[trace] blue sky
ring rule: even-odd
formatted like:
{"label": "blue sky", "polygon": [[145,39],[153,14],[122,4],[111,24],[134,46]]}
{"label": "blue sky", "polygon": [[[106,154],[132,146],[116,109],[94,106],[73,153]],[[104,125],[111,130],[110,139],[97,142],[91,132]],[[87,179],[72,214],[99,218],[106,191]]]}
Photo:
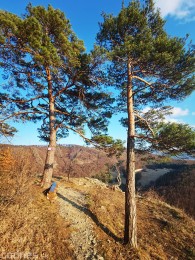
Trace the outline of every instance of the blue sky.
{"label": "blue sky", "polygon": [[[69,0],[61,1],[63,0],[31,0],[32,5],[41,5],[46,7],[50,3],[54,8],[58,8],[65,13],[66,17],[69,19],[73,29],[77,36],[84,41],[87,51],[93,48],[93,44],[95,43],[95,38],[99,28],[98,23],[102,20],[101,15],[102,12],[117,14],[121,7],[121,0],[92,0],[77,0],[73,1]],[[169,35],[184,37],[187,33],[190,34],[190,39],[195,42],[195,0],[156,0],[156,6],[160,8],[162,15],[167,21],[165,28]],[[195,92],[192,95],[181,102],[172,102],[166,104],[173,106],[173,115],[166,120],[177,122],[187,123],[195,127]],[[19,130],[11,141],[12,144],[20,144],[24,145],[41,144],[37,136],[38,135],[37,130],[38,125],[31,123],[27,123],[23,124],[13,124]],[[15,1],[11,0],[0,0],[0,9],[5,10],[20,15],[25,13],[25,8],[29,1],[23,0],[19,0]],[[115,116],[111,121],[109,128],[109,134],[115,138],[119,138],[126,141],[126,130],[118,123],[119,116]],[[72,133],[68,138],[62,140],[58,143],[69,144],[83,144],[83,140]],[[126,6],[129,1],[125,1]]]}

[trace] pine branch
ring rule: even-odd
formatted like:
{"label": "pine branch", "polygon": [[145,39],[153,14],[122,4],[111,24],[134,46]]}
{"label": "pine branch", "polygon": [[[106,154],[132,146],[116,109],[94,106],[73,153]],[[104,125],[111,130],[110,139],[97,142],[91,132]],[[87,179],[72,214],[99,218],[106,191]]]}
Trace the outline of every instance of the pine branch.
{"label": "pine branch", "polygon": [[2,120],[0,120],[0,123],[2,123],[11,118],[16,117],[21,115],[30,114],[47,114],[47,113],[40,111],[29,111],[25,110],[27,111],[23,111],[15,113],[14,113],[11,115],[10,115]]}
{"label": "pine branch", "polygon": [[71,83],[69,86],[67,83],[67,86],[62,88],[54,95],[54,99],[59,96],[68,89],[72,87],[73,85],[74,87],[74,83]]}
{"label": "pine branch", "polygon": [[152,88],[154,87],[152,85],[155,83],[150,83],[142,78],[138,76],[134,75],[133,74],[132,78],[135,78],[143,82]]}
{"label": "pine branch", "polygon": [[136,112],[134,111],[135,116],[139,118],[140,120],[145,122],[148,128],[152,134],[153,138],[155,136],[154,132],[149,123],[146,119],[141,116]]}
{"label": "pine branch", "polygon": [[26,103],[36,100],[40,98],[43,98],[43,95],[38,95],[40,96],[37,96],[28,100],[19,100],[11,98],[6,98],[6,100],[11,101],[15,103]]}

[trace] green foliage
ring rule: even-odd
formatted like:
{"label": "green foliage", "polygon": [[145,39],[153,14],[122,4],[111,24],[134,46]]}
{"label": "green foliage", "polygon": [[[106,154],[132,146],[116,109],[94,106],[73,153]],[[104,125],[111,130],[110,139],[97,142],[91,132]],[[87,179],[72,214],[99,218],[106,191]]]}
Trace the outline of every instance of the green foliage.
{"label": "green foliage", "polygon": [[[164,102],[173,99],[180,100],[191,94],[194,89],[194,65],[195,58],[193,45],[188,43],[188,39],[168,36],[164,28],[165,22],[161,17],[159,11],[155,9],[153,0],[145,0],[142,4],[137,0],[130,2],[127,7],[123,7],[118,15],[103,14],[103,21],[100,25],[100,30],[97,36],[97,41],[100,47],[107,51],[107,77],[110,81],[112,85],[115,85],[118,91],[117,108],[118,112],[127,112],[127,96],[126,92],[130,82],[132,83],[132,90],[135,121],[137,141],[137,148],[141,150],[149,148],[148,142],[154,143],[155,132],[158,127],[158,123],[166,114],[170,113],[170,107],[164,106]],[[169,138],[169,149],[172,144],[173,147],[180,146],[178,150],[182,151],[181,146],[181,140],[178,144],[178,138],[173,142],[173,138]],[[143,109],[146,105],[152,108],[147,114],[142,114]],[[128,121],[126,118],[122,118],[121,123],[126,127]],[[190,149],[194,146],[192,144],[187,147]],[[163,131],[160,136],[166,135]],[[156,147],[163,148],[162,144]],[[186,138],[184,133],[184,143]],[[129,69],[127,65],[130,65],[130,71]]]}
{"label": "green foliage", "polygon": [[165,151],[169,151],[171,153],[176,155],[177,154],[183,153],[195,155],[195,131],[193,128],[186,124],[170,123],[161,123],[157,126],[159,127],[156,130],[156,134],[155,138],[157,142],[153,144],[153,148],[159,150]]}
{"label": "green foliage", "polygon": [[[83,42],[77,38],[75,34],[72,30],[70,22],[60,10],[54,8],[50,5],[46,8],[39,6],[33,7],[30,3],[26,9],[26,13],[22,18],[7,12],[0,12],[0,20],[1,26],[0,37],[2,44],[0,51],[0,63],[3,70],[3,77],[5,80],[5,92],[1,94],[10,93],[7,97],[7,109],[10,109],[10,116],[22,121],[29,120],[35,122],[42,120],[42,125],[38,132],[42,140],[49,141],[51,129],[50,122],[57,133],[57,138],[66,137],[70,131],[76,132],[82,135],[85,125],[89,128],[93,134],[98,134],[102,131],[106,131],[109,118],[111,117],[111,104],[113,101],[110,94],[106,93],[97,78],[101,75],[99,67],[100,63],[98,56],[100,51],[97,46],[91,54],[86,54]],[[52,121],[48,118],[53,115]]]}
{"label": "green foliage", "polygon": [[16,132],[17,132],[16,128],[15,128],[11,126],[6,123],[0,123],[0,136],[9,137],[13,137]]}
{"label": "green foliage", "polygon": [[[104,21],[100,25],[100,31],[97,36],[97,42],[109,52],[108,56],[111,62],[110,66],[108,69],[108,75],[114,80],[116,85],[121,89],[121,98],[125,98],[123,94],[127,83],[127,60],[131,61],[133,83],[134,89],[135,104],[136,108],[140,108],[147,103],[154,102],[154,103],[162,101],[168,98],[179,99],[183,98],[194,90],[194,79],[193,75],[194,67],[194,51],[191,45],[186,51],[185,41],[183,38],[171,37],[167,35],[163,27],[165,22],[160,16],[159,12],[154,9],[153,1],[145,1],[144,7],[137,1],[133,1],[125,8],[123,8],[117,16],[103,14]],[[141,77],[140,78],[152,83],[152,87],[144,82],[133,76]]]}
{"label": "green foliage", "polygon": [[8,116],[10,112],[12,111],[7,108],[7,104],[6,100],[7,98],[7,94],[1,94],[0,92],[0,138],[3,137],[7,138],[9,137],[13,137],[16,132],[17,132],[16,128],[9,125],[10,124],[5,123],[4,118]]}
{"label": "green foliage", "polygon": [[99,145],[102,150],[103,148],[105,152],[110,156],[116,155],[114,156],[119,157],[123,152],[125,150],[124,146],[124,142],[119,139],[114,140],[111,136],[105,135],[97,135],[99,136],[95,136],[92,138],[92,142]]}

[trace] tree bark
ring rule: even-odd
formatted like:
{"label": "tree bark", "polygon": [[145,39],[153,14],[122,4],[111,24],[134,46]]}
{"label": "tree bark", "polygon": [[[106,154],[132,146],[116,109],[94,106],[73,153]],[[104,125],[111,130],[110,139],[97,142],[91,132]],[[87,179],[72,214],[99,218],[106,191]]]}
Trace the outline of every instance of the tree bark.
{"label": "tree bark", "polygon": [[129,244],[136,249],[137,245],[137,222],[136,209],[135,186],[135,121],[133,101],[133,95],[132,76],[132,72],[131,63],[132,62],[128,61],[128,73],[127,96],[127,102],[128,124],[127,147],[127,175],[126,180],[125,203],[125,223],[124,238],[124,242],[125,244]]}
{"label": "tree bark", "polygon": [[56,121],[55,114],[55,106],[54,102],[55,102],[53,95],[52,86],[52,82],[50,70],[47,66],[46,70],[48,85],[49,106],[49,125],[50,131],[49,142],[44,169],[42,184],[42,187],[45,189],[49,188],[51,184],[54,167],[55,158],[56,142],[56,138],[55,119]]}

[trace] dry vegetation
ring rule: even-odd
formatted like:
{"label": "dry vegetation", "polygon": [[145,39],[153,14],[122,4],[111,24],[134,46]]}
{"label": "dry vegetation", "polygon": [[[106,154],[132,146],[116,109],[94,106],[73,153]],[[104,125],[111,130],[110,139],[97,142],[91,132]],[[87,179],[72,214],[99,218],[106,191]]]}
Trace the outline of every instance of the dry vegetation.
{"label": "dry vegetation", "polygon": [[[54,175],[62,176],[79,177],[89,177],[104,174],[107,169],[115,164],[116,160],[107,156],[104,152],[96,149],[82,146],[73,145],[71,146],[58,146],[56,153],[56,161],[54,171]],[[42,175],[43,170],[46,156],[47,147],[41,146],[9,146],[16,161],[19,158],[24,158],[31,166],[31,171],[36,175]],[[146,162],[146,161],[142,160],[143,156],[138,155],[136,167],[141,169]],[[124,153],[120,159],[123,161],[123,168],[125,165],[125,154]],[[1,150],[8,145],[0,145]]]}
{"label": "dry vegetation", "polygon": [[[37,175],[39,175],[44,161],[45,148],[19,147],[13,149],[6,146],[2,146],[0,152],[0,180],[1,184],[0,195],[0,227],[1,247],[0,256],[10,256],[9,253],[31,254],[38,259],[49,259],[53,260],[68,259],[74,259],[73,254],[73,249],[69,244],[69,236],[71,233],[71,225],[64,219],[59,216],[59,211],[57,202],[50,204],[42,192]],[[186,259],[190,260],[195,259],[195,251],[194,247],[195,241],[193,236],[195,229],[194,220],[185,215],[182,211],[171,206],[160,200],[156,193],[149,192],[143,197],[137,196],[138,218],[138,242],[139,246],[138,250],[133,250],[126,246],[122,246],[124,211],[124,193],[120,191],[114,191],[103,186],[93,185],[93,180],[90,181],[91,185],[78,185],[78,179],[71,179],[68,183],[67,178],[55,178],[63,188],[70,187],[85,194],[88,212],[95,225],[95,231],[97,236],[98,246],[98,251],[104,258],[110,260],[117,259],[139,259],[143,260],[156,259],[160,260],[179,259]],[[82,162],[87,160],[87,153],[82,154],[79,163],[82,167]],[[96,158],[90,151],[91,156],[88,160]],[[68,151],[66,156],[62,155],[63,159],[68,157]],[[103,163],[104,159],[102,159],[97,162]],[[31,163],[37,158],[35,164]]]}
{"label": "dry vegetation", "polygon": [[29,170],[30,166],[24,158],[18,159],[17,164],[13,159],[10,149],[5,149],[1,149],[0,154],[1,169],[0,174],[1,189],[0,190],[0,229],[1,245],[0,258],[7,259],[11,259],[11,257],[19,259],[26,259],[28,255],[33,259],[71,259],[72,250],[68,247],[69,223],[67,223],[59,217],[57,206],[49,204],[39,187],[35,183],[35,176],[33,176]]}
{"label": "dry vegetation", "polygon": [[115,191],[99,186],[87,186],[79,185],[75,179],[70,182],[64,181],[62,185],[65,187],[70,187],[85,193],[87,198],[87,204],[92,219],[96,224],[96,232],[98,239],[99,252],[107,259],[145,259],[164,259],[194,259],[195,255],[195,250],[194,248],[195,240],[193,236],[195,229],[194,220],[188,217],[180,210],[170,206],[164,202],[163,202],[153,193],[147,194],[147,197],[137,197],[138,215],[138,236],[139,246],[138,250],[132,250],[127,246],[122,246],[124,211],[124,194],[120,191]]}

